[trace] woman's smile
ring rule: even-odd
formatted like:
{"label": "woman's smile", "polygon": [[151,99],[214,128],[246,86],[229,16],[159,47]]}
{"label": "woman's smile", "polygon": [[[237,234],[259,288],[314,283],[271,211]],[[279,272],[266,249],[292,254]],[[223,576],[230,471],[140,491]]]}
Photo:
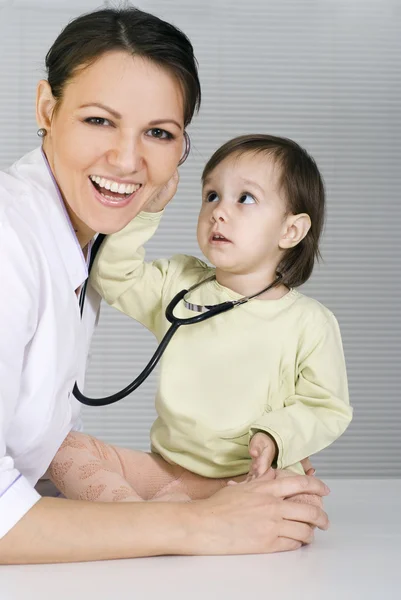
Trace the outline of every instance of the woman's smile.
{"label": "woman's smile", "polygon": [[99,176],[93,175],[88,178],[94,191],[94,196],[102,205],[114,208],[122,208],[127,206],[136,196],[142,186],[142,183],[120,183],[117,181]]}

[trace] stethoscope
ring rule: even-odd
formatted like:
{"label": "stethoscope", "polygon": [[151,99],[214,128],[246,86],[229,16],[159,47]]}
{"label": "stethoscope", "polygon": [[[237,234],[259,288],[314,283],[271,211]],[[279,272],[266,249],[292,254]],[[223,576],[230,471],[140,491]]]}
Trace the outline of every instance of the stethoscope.
{"label": "stethoscope", "polygon": [[[190,325],[203,322],[215,316],[226,312],[244,304],[256,297],[276,286],[282,278],[282,274],[278,274],[274,281],[261,291],[251,296],[243,297],[237,300],[229,301],[214,305],[198,305],[187,301],[186,296],[204,284],[215,279],[214,275],[205,279],[189,288],[181,291],[173,298],[166,308],[165,315],[171,325],[148,363],[138,377],[122,390],[110,396],[99,398],[89,398],[81,393],[76,382],[73,391],[74,396],[82,403],[89,406],[104,406],[112,404],[126,397],[138,388],[148,377],[156,366],[173,336],[181,325]],[[94,260],[102,242],[106,236],[100,233],[96,239],[91,250],[91,255],[88,267],[88,278],[82,288],[79,301],[80,313],[82,318],[89,276]],[[181,300],[186,308],[199,314],[189,318],[180,318],[174,315],[174,310]]]}

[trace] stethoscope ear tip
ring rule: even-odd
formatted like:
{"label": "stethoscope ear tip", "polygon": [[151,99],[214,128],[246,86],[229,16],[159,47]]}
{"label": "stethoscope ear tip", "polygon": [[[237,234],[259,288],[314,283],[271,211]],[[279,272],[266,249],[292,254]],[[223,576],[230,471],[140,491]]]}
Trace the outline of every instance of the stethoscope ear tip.
{"label": "stethoscope ear tip", "polygon": [[184,133],[185,147],[184,152],[177,166],[181,166],[187,159],[189,155],[191,147],[191,143],[189,135],[185,130]]}

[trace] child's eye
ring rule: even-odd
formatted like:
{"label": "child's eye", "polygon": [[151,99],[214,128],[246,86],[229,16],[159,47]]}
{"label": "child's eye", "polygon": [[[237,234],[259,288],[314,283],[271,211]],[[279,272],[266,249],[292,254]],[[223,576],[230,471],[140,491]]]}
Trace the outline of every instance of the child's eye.
{"label": "child's eye", "polygon": [[218,201],[219,198],[216,192],[209,192],[206,197],[206,202],[213,202]]}
{"label": "child's eye", "polygon": [[158,139],[169,140],[175,138],[172,134],[165,130],[158,128],[153,128],[149,130],[148,129],[147,134],[148,136]]}
{"label": "child's eye", "polygon": [[254,204],[256,201],[254,197],[250,194],[249,193],[245,193],[240,196],[239,201],[242,204]]}
{"label": "child's eye", "polygon": [[111,125],[111,123],[108,119],[99,117],[92,117],[85,119],[85,122],[92,125],[99,126],[107,126]]}

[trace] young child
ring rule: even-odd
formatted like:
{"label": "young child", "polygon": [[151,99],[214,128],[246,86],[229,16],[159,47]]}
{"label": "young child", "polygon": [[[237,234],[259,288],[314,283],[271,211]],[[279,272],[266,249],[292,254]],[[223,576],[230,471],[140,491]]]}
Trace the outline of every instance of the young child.
{"label": "young child", "polygon": [[[145,263],[143,245],[154,235],[172,193],[161,194],[146,213],[139,214],[124,230],[105,239],[92,270],[92,284],[109,304],[146,326],[160,341],[170,325],[165,316],[166,306],[178,292],[205,280],[187,299],[192,305],[212,305],[257,294],[274,282],[274,287],[226,313],[197,324],[179,328],[162,357],[156,403],[158,417],[151,429],[151,454],[109,446],[84,434],[71,432],[60,449],[51,466],[51,477],[66,497],[103,501],[167,499],[196,499],[209,496],[231,479],[237,481],[261,475],[271,467],[304,473],[300,461],[328,446],[344,432],[351,420],[345,365],[339,329],[334,315],[319,303],[294,289],[308,280],[319,252],[318,245],[324,219],[324,185],[314,160],[294,141],[266,135],[249,135],[230,140],[215,152],[206,165],[202,175],[203,191],[197,234],[199,246],[213,268],[195,257],[180,255]],[[178,317],[190,317],[196,314],[181,302],[174,311]]]}

